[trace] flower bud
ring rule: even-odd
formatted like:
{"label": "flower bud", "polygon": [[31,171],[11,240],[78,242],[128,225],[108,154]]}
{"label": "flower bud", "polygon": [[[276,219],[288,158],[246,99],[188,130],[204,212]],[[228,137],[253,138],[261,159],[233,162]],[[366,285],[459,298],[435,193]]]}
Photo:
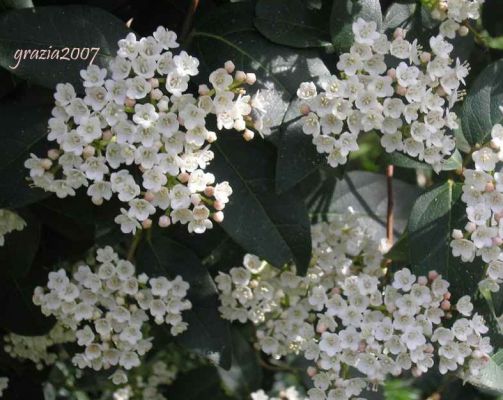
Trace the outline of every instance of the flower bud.
{"label": "flower bud", "polygon": [[249,85],[253,85],[256,81],[256,74],[254,73],[247,73],[246,76],[246,83]]}
{"label": "flower bud", "polygon": [[151,99],[156,101],[160,100],[163,96],[163,94],[161,90],[159,89],[153,89],[150,93],[150,95]]}
{"label": "flower bud", "polygon": [[488,192],[493,192],[495,189],[494,183],[493,182],[489,182],[487,183],[486,183],[485,187],[485,191]]}
{"label": "flower bud", "polygon": [[217,140],[217,136],[215,132],[211,131],[208,131],[207,134],[206,140],[208,143],[212,143],[216,141]]}
{"label": "flower bud", "polygon": [[198,90],[199,95],[204,96],[209,94],[210,90],[207,85],[204,84],[200,84]]}
{"label": "flower bud", "polygon": [[439,275],[437,271],[433,270],[428,272],[428,278],[431,282],[432,281],[438,278]]}
{"label": "flower bud", "polygon": [[190,176],[187,172],[183,172],[178,175],[178,180],[182,183],[187,183],[190,177]]}
{"label": "flower bud", "polygon": [[311,110],[309,106],[306,104],[302,104],[300,107],[300,111],[303,115],[307,115],[309,114]]}
{"label": "flower bud", "polygon": [[235,64],[230,60],[229,60],[225,62],[224,67],[226,71],[230,74],[234,72],[235,68]]}
{"label": "flower bud", "polygon": [[93,204],[97,206],[101,206],[103,203],[103,198],[99,197],[100,198],[96,197],[92,197],[91,200]]}
{"label": "flower bud", "polygon": [[396,69],[394,68],[390,68],[387,72],[387,76],[391,78],[392,80],[396,80]]}
{"label": "flower bud", "polygon": [[462,231],[458,229],[454,229],[452,233],[452,238],[455,239],[463,239],[463,235]]}
{"label": "flower bud", "polygon": [[212,197],[214,194],[214,190],[215,190],[213,186],[207,186],[204,191],[204,194],[209,197]]}
{"label": "flower bud", "polygon": [[441,303],[441,309],[445,311],[449,311],[451,307],[451,305],[450,301],[446,300],[443,300]]}
{"label": "flower bud", "polygon": [[443,297],[445,300],[450,300],[451,296],[451,294],[449,291],[447,292],[443,295]]}
{"label": "flower bud", "polygon": [[213,206],[215,209],[219,211],[224,209],[225,208],[225,204],[220,201],[219,202],[218,200],[214,202]]}
{"label": "flower bud", "polygon": [[422,286],[426,286],[428,282],[428,281],[427,277],[423,276],[419,276],[418,279],[418,284]]}
{"label": "flower bud", "polygon": [[52,161],[50,159],[46,158],[47,159],[43,159],[41,162],[42,167],[46,170],[48,170],[50,169],[52,165]]}
{"label": "flower bud", "polygon": [[160,217],[158,223],[159,227],[164,228],[169,227],[167,226],[171,225],[171,221],[169,217],[166,215],[164,215]]}
{"label": "flower bud", "polygon": [[153,192],[147,191],[144,196],[144,199],[149,202],[153,201],[155,196]]}
{"label": "flower bud", "polygon": [[88,145],[83,149],[83,153],[82,154],[84,159],[90,158],[90,157],[94,156],[95,152],[95,148],[92,146]]}
{"label": "flower bud", "polygon": [[399,28],[396,28],[393,34],[394,39],[398,39],[399,38],[403,39],[405,35],[404,36],[404,31],[403,29],[398,27]]}
{"label": "flower bud", "polygon": [[465,227],[465,230],[470,233],[474,232],[476,228],[476,224],[472,222],[468,222]]}
{"label": "flower bud", "polygon": [[247,76],[245,72],[241,71],[236,71],[234,80],[235,79],[238,82],[244,82],[246,80]]}
{"label": "flower bud", "polygon": [[420,59],[422,63],[429,63],[431,60],[431,53],[425,51],[420,54]]}
{"label": "flower bud", "polygon": [[150,83],[150,84],[153,89],[154,87],[154,89],[159,87],[159,80],[156,78],[152,78],[147,81]]}
{"label": "flower bud", "polygon": [[218,211],[213,214],[212,218],[215,222],[220,223],[224,220],[224,215],[222,211]]}
{"label": "flower bud", "polygon": [[407,88],[400,85],[397,85],[395,91],[399,96],[405,96],[407,92]]}
{"label": "flower bud", "polygon": [[148,218],[141,222],[143,229],[147,229],[151,228],[152,224],[152,220]]}
{"label": "flower bud", "polygon": [[307,372],[308,376],[312,378],[313,377],[317,374],[317,369],[315,367],[311,366],[310,365],[307,369]]}
{"label": "flower bud", "polygon": [[458,31],[459,36],[463,37],[467,36],[469,32],[469,28],[466,26],[463,25],[459,27],[457,33]]}
{"label": "flower bud", "polygon": [[193,194],[191,194],[191,201],[194,206],[198,206],[201,202],[201,196],[199,194],[195,193]]}
{"label": "flower bud", "polygon": [[503,239],[499,237],[496,237],[492,238],[492,244],[495,246],[501,246],[503,243]]}
{"label": "flower bud", "polygon": [[243,137],[245,141],[249,141],[253,139],[254,137],[254,132],[248,129],[245,129],[244,134],[243,132]]}
{"label": "flower bud", "polygon": [[102,131],[102,139],[108,141],[110,141],[112,139],[113,135],[110,129],[109,129]]}
{"label": "flower bud", "polygon": [[136,101],[137,100],[133,99],[127,97],[124,104],[125,104],[126,107],[134,107],[135,103],[136,105]]}
{"label": "flower bud", "polygon": [[56,160],[58,159],[60,155],[60,151],[57,149],[50,149],[47,154],[48,158],[52,160]]}
{"label": "flower bud", "polygon": [[242,131],[246,129],[246,124],[244,120],[245,119],[236,119],[234,122],[234,129],[238,131]]}

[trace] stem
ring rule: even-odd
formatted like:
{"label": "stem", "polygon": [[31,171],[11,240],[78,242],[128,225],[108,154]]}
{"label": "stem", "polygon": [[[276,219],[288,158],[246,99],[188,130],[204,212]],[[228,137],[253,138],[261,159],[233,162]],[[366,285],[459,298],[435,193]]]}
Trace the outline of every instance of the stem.
{"label": "stem", "polygon": [[182,28],[182,32],[180,38],[181,42],[185,40],[189,33],[191,28],[194,16],[199,4],[199,0],[192,0],[190,5]]}
{"label": "stem", "polygon": [[140,228],[135,234],[133,238],[129,249],[127,255],[127,260],[131,262],[134,258],[135,252],[141,240],[143,231]]}
{"label": "stem", "polygon": [[392,184],[394,169],[394,165],[387,165],[386,169],[387,187],[387,195],[388,199],[387,204],[387,211],[386,230],[387,240],[390,247],[393,245],[394,238],[393,236],[394,222],[393,205],[394,207],[393,191]]}

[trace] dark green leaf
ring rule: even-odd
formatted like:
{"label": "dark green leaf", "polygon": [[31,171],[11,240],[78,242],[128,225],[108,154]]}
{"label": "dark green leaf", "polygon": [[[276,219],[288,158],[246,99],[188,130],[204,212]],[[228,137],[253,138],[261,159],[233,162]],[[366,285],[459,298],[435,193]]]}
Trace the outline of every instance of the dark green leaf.
{"label": "dark green leaf", "polygon": [[456,298],[461,295],[474,293],[477,287],[477,283],[480,279],[483,269],[476,265],[477,261],[473,263],[464,263],[458,258],[453,257],[450,246],[452,229],[462,229],[466,223],[466,206],[461,199],[462,189],[462,184],[448,181],[430,190],[419,197],[412,208],[408,224],[409,243],[414,244],[409,247],[409,259],[415,273],[425,275],[431,270],[435,270],[451,283],[450,289]]}
{"label": "dark green leaf", "polygon": [[189,329],[175,338],[180,344],[207,357],[213,354],[219,357],[220,365],[224,368],[229,368],[231,363],[231,351],[232,346],[228,322],[222,319],[218,310],[218,299],[217,290],[210,275],[199,259],[192,251],[165,237],[153,234],[153,237],[142,242],[137,252],[136,262],[139,270],[143,271],[152,276],[166,276],[171,279],[179,275],[190,284],[188,297],[192,304],[192,309],[184,312],[183,318],[189,325]]}
{"label": "dark green leaf", "polygon": [[496,124],[502,122],[502,113],[499,108],[503,101],[503,81],[501,77],[503,73],[503,60],[498,60],[484,69],[468,90],[468,93],[464,101],[461,113],[462,132],[470,145],[483,144],[490,140],[490,135],[492,127]]}
{"label": "dark green leaf", "polygon": [[1,105],[0,110],[0,117],[3,124],[3,128],[0,133],[2,144],[0,148],[0,208],[11,208],[23,206],[49,196],[49,194],[39,189],[31,189],[26,179],[30,172],[23,165],[31,152],[44,148],[43,141],[47,133],[47,121],[50,114],[49,108],[43,107],[24,108],[17,106]]}
{"label": "dark green leaf", "polygon": [[[129,31],[125,24],[114,16],[99,8],[76,5],[58,7],[52,6],[13,10],[3,13],[0,17],[0,65],[14,74],[37,84],[53,89],[58,82],[69,82],[75,85],[77,89],[81,89],[79,71],[87,66],[91,60],[92,52],[85,61],[79,56],[77,60],[71,59],[73,48],[99,48],[99,53],[93,63],[102,66],[107,66],[117,49],[117,41],[127,35]],[[21,54],[24,58],[24,50],[38,50],[38,56],[42,57],[40,50],[50,50],[50,60],[35,59],[34,52],[30,53],[28,59],[20,60]],[[59,59],[54,59],[56,51],[59,55]],[[66,55],[69,60],[60,59]],[[73,56],[77,54],[75,49]]]}
{"label": "dark green leaf", "polygon": [[379,0],[363,0],[359,1],[347,0],[334,0],[331,16],[330,25],[330,31],[334,48],[340,52],[347,52],[353,43],[352,23],[360,17],[367,21],[373,21],[377,23],[379,29],[381,28],[382,20],[382,15]]}
{"label": "dark green leaf", "polygon": [[[387,153],[384,155],[384,159],[387,164],[392,164],[399,167],[406,168],[416,169],[431,170],[432,168],[429,164],[419,161],[414,158],[399,152],[394,152],[392,153]],[[456,170],[462,167],[462,157],[459,151],[456,149],[449,159],[446,160],[443,167],[442,171],[447,171]]]}
{"label": "dark green leaf", "polygon": [[262,386],[262,370],[259,363],[259,357],[253,346],[246,338],[239,328],[233,327],[231,331],[232,336],[233,358],[231,368],[227,371],[219,368],[219,373],[226,388],[237,398],[246,398],[249,393],[259,390]]}
{"label": "dark green leaf", "polygon": [[299,0],[258,0],[256,7],[256,16],[254,23],[257,29],[270,40],[276,43],[289,46],[302,48],[309,47],[324,47],[330,45],[329,26],[330,6],[326,0],[320,9],[316,9],[310,8],[306,2]]}
{"label": "dark green leaf", "polygon": [[219,400],[228,400],[232,399],[225,394],[221,387],[220,377],[216,369],[210,366],[204,366],[180,375],[173,384],[168,387],[167,396],[170,400],[200,400],[204,399]]}
{"label": "dark green leaf", "polygon": [[279,267],[293,259],[297,265],[299,272],[304,273],[307,269],[311,256],[310,226],[307,211],[301,198],[296,193],[288,192],[279,195],[274,192],[275,183],[274,170],[276,159],[275,147],[260,139],[245,143],[240,136],[230,133],[220,137],[213,146],[215,156],[210,169],[220,181],[228,180],[233,188],[233,194],[225,210],[225,218],[222,224],[223,229],[239,244],[249,252],[255,254]]}

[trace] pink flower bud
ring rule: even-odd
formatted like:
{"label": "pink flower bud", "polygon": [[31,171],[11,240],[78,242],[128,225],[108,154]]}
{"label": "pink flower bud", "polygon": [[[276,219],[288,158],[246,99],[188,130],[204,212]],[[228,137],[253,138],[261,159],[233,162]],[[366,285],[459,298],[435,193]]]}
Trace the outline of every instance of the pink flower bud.
{"label": "pink flower bud", "polygon": [[178,180],[182,183],[187,183],[190,177],[190,176],[187,172],[183,172],[178,175]]}
{"label": "pink flower bud", "polygon": [[48,158],[52,160],[56,160],[58,159],[60,155],[60,151],[57,149],[50,149],[47,154]]}
{"label": "pink flower bud", "polygon": [[394,68],[390,68],[387,72],[387,76],[391,78],[392,80],[396,80],[396,69]]}
{"label": "pink flower bud", "polygon": [[125,104],[126,107],[134,107],[135,103],[136,105],[136,101],[137,100],[133,99],[127,97],[124,104]]}
{"label": "pink flower bud", "polygon": [[243,120],[245,119],[236,119],[234,122],[234,129],[238,131],[242,131],[246,129],[246,122]]}
{"label": "pink flower bud", "polygon": [[246,83],[249,85],[253,85],[256,81],[256,77],[255,73],[247,73],[246,76]]}
{"label": "pink flower bud", "polygon": [[215,132],[211,131],[208,131],[207,134],[206,139],[208,143],[212,143],[217,140],[217,136]]}
{"label": "pink flower bud", "polygon": [[225,62],[224,67],[226,71],[230,74],[234,72],[235,68],[235,64],[230,60],[229,60]]}
{"label": "pink flower bud", "polygon": [[310,365],[307,369],[307,372],[308,376],[312,378],[313,377],[317,374],[317,369],[315,367],[311,366]]}
{"label": "pink flower bud", "polygon": [[156,101],[160,100],[163,96],[163,94],[161,90],[159,89],[153,89],[150,93],[150,95],[151,99]]}
{"label": "pink flower bud", "polygon": [[156,78],[150,78],[148,81],[150,84],[152,88],[158,88],[159,86],[159,80]]}
{"label": "pink flower bud", "polygon": [[93,146],[87,145],[83,150],[83,154],[82,154],[84,159],[90,158],[90,157],[94,156],[95,152],[95,148]]}
{"label": "pink flower bud", "polygon": [[503,239],[499,237],[496,237],[492,238],[492,244],[495,246],[501,246],[503,243]]}
{"label": "pink flower bud", "polygon": [[361,341],[359,344],[358,348],[358,352],[365,352],[365,351],[367,347],[367,345],[365,341]]}
{"label": "pink flower bud", "polygon": [[407,92],[407,88],[400,85],[397,85],[395,91],[399,96],[405,96]]}
{"label": "pink flower bud", "polygon": [[106,141],[110,141],[112,139],[113,135],[110,129],[109,129],[102,131],[102,139]]}
{"label": "pink flower bud", "polygon": [[198,206],[201,202],[201,198],[199,194],[195,193],[196,194],[191,194],[191,201],[194,206]]}
{"label": "pink flower bud", "polygon": [[485,187],[485,191],[488,192],[493,192],[495,189],[494,183],[493,182],[489,182],[487,183],[486,183]]}
{"label": "pink flower bud", "polygon": [[461,239],[463,238],[463,234],[461,230],[457,229],[454,229],[452,233],[452,238],[455,239]]}
{"label": "pink flower bud", "polygon": [[309,106],[306,104],[302,104],[300,107],[300,111],[303,115],[307,115],[309,114],[311,110]]}
{"label": "pink flower bud", "polygon": [[243,82],[245,81],[247,77],[245,72],[241,71],[236,71],[234,80],[235,79],[238,82]]}
{"label": "pink flower bud", "polygon": [[253,139],[254,137],[254,132],[248,129],[245,129],[243,135],[242,135],[245,141],[249,141]]}
{"label": "pink flower bud", "polygon": [[402,38],[403,40],[404,36],[404,30],[401,28],[396,28],[393,34],[394,39]]}
{"label": "pink flower bud", "polygon": [[46,158],[41,161],[41,166],[42,164],[43,169],[48,170],[50,169],[52,165],[52,161],[50,159]]}
{"label": "pink flower bud", "polygon": [[209,197],[212,197],[214,194],[214,190],[216,189],[212,186],[207,186],[204,191],[204,194]]}
{"label": "pink flower bud", "polygon": [[431,270],[433,271],[429,271],[428,275],[428,279],[431,281],[432,281],[438,278],[439,275],[437,271]]}
{"label": "pink flower bud", "polygon": [[449,291],[447,292],[443,295],[443,297],[445,300],[450,300],[451,296],[451,294]]}
{"label": "pink flower bud", "polygon": [[320,334],[324,333],[327,329],[327,326],[326,325],[322,323],[318,323],[316,328],[316,332]]}
{"label": "pink flower bud", "polygon": [[474,232],[476,228],[476,224],[472,222],[468,222],[465,227],[465,230],[470,233]]}
{"label": "pink flower bud", "polygon": [[431,53],[425,51],[420,54],[420,59],[422,63],[427,63],[431,61]]}
{"label": "pink flower bud", "polygon": [[153,201],[155,197],[154,193],[153,193],[149,191],[147,191],[144,196],[144,199],[149,202]]}
{"label": "pink flower bud", "polygon": [[457,33],[458,31],[459,36],[463,37],[467,36],[469,32],[469,28],[466,26],[463,25],[459,27]]}
{"label": "pink flower bud", "polygon": [[426,286],[428,282],[428,281],[427,277],[423,276],[419,276],[418,279],[418,284],[422,286]]}
{"label": "pink flower bud", "polygon": [[160,217],[158,223],[159,227],[164,228],[169,227],[167,226],[171,225],[171,221],[169,217],[166,215],[164,215]]}
{"label": "pink flower bud", "polygon": [[203,84],[200,84],[198,90],[199,95],[203,96],[208,94],[210,91],[207,85]]}
{"label": "pink flower bud", "polygon": [[215,222],[220,223],[224,220],[224,215],[222,211],[216,211],[212,216],[212,218]]}
{"label": "pink flower bud", "polygon": [[143,229],[147,229],[151,228],[152,224],[152,220],[149,218],[148,218],[141,222]]}
{"label": "pink flower bud", "polygon": [[214,202],[213,207],[218,211],[223,210],[225,207],[225,203],[221,203],[223,202],[217,200],[217,201]]}
{"label": "pink flower bud", "polygon": [[451,307],[451,305],[450,301],[446,300],[443,300],[441,303],[441,309],[445,311],[449,311]]}

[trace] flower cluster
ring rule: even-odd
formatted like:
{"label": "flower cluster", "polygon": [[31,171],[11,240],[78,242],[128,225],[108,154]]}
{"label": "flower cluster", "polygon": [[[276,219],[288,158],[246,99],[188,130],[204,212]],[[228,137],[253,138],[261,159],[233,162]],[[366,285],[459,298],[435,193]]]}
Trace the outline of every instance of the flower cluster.
{"label": "flower cluster", "polygon": [[440,33],[446,37],[451,39],[455,38],[457,34],[464,36],[468,34],[469,30],[467,26],[464,23],[469,20],[479,20],[481,7],[485,0],[423,0],[424,4],[431,9],[431,13],[434,18],[441,21],[440,28]]}
{"label": "flower cluster", "polygon": [[[341,228],[344,217],[340,217],[335,226],[325,224],[312,230],[319,232],[319,239],[315,240],[315,258],[305,277],[295,276],[295,266],[288,266],[278,270],[251,255],[245,256],[244,267],[232,268],[228,274],[220,273],[216,280],[222,302],[221,313],[225,319],[243,321],[250,320],[257,326],[258,347],[275,358],[298,352],[316,363],[316,368],[309,371],[315,386],[308,392],[310,400],[319,400],[328,398],[349,399],[359,395],[368,385],[381,383],[388,375],[397,375],[411,369],[417,376],[434,366],[434,355],[438,356],[440,373],[455,371],[467,377],[477,375],[489,359],[486,355],[492,351],[488,338],[483,336],[487,331],[483,318],[476,314],[472,315],[473,307],[468,296],[463,296],[453,308],[450,303],[449,283],[433,271],[427,276],[416,277],[406,268],[395,273],[391,284],[385,286],[379,279],[382,270],[375,254],[369,258],[370,268],[366,268],[365,251],[356,247],[353,253],[336,248],[338,238],[349,245],[353,244],[351,230]],[[345,378],[343,373],[349,366],[358,370],[365,378]],[[364,240],[370,249],[370,254],[377,252],[379,241],[367,236]],[[450,328],[444,327],[444,320],[453,318],[455,308],[456,318]]]}
{"label": "flower cluster", "polygon": [[159,390],[159,385],[169,385],[174,382],[178,372],[177,367],[170,365],[170,366],[161,360],[157,360],[148,369],[148,375],[146,378],[146,382],[142,375],[136,377],[132,384],[117,390],[113,393],[113,400],[120,400],[141,399],[146,400],[167,400],[166,398]]}
{"label": "flower cluster", "polygon": [[16,213],[7,209],[0,209],[0,246],[3,246],[5,242],[5,235],[14,231],[19,231],[23,230],[27,223]]}
{"label": "flower cluster", "polygon": [[111,63],[109,71],[92,64],[81,72],[86,96],[80,98],[71,84],[58,84],[54,95],[55,104],[49,124],[48,140],[56,142],[58,147],[50,150],[44,159],[33,154],[25,163],[34,185],[54,193],[61,198],[74,195],[77,189],[85,187],[94,204],[99,205],[115,196],[126,205],[115,219],[124,233],[134,232],[141,227],[151,227],[153,214],[157,214],[159,226],[164,227],[176,222],[187,224],[190,232],[202,233],[213,226],[211,219],[220,222],[223,218],[223,210],[233,191],[227,182],[215,183],[215,175],[204,171],[214,156],[208,145],[217,139],[215,132],[209,130],[208,117],[215,115],[217,129],[233,129],[244,132],[245,139],[251,139],[254,133],[245,126],[254,124],[251,117],[252,101],[241,86],[245,83],[254,84],[255,74],[235,70],[234,64],[230,61],[209,75],[210,88],[206,85],[200,85],[198,97],[186,92],[191,78],[198,75],[199,60],[182,51],[175,56],[170,50],[178,47],[175,33],[159,27],[152,36],[139,39],[132,33],[120,41],[118,53]]}
{"label": "flower cluster", "polygon": [[462,200],[467,204],[466,213],[469,221],[465,227],[465,232],[454,230],[452,234],[453,239],[451,245],[453,255],[460,258],[465,262],[472,262],[476,256],[481,257],[484,262],[488,264],[486,272],[487,277],[479,283],[481,288],[496,292],[503,281],[503,253],[501,248],[503,243],[503,224],[500,220],[503,216],[503,173],[495,172],[497,163],[503,160],[503,126],[498,124],[493,127],[491,134],[492,139],[489,144],[472,153],[475,169],[467,169],[463,171],[464,178]]}
{"label": "flower cluster", "polygon": [[84,347],[83,353],[76,353],[71,361],[80,368],[90,367],[95,370],[108,369],[114,366],[120,367],[112,374],[113,383],[120,384],[127,382],[127,375],[123,369],[129,370],[140,365],[140,358],[152,348],[151,339],[144,336],[148,332],[150,316],[158,325],[165,324],[170,326],[171,335],[178,335],[187,329],[187,323],[182,320],[182,312],[191,308],[191,303],[186,298],[189,285],[178,276],[171,281],[164,277],[150,278],[145,274],[136,275],[134,264],[120,258],[109,246],[97,250],[95,273],[88,265],[79,265],[72,277],[68,277],[64,269],[49,273],[47,288],[36,287],[33,297],[34,304],[41,306],[42,312],[48,316],[55,316],[60,323],[74,332],[78,345]]}
{"label": "flower cluster", "polygon": [[75,342],[76,339],[73,331],[67,328],[58,322],[47,334],[40,336],[26,336],[10,333],[4,336],[4,349],[7,354],[13,358],[24,360],[29,360],[35,363],[37,369],[41,370],[46,366],[52,365],[59,359],[59,354],[52,351],[52,347],[59,344],[70,343]]}
{"label": "flower cluster", "polygon": [[303,82],[296,94],[302,101],[301,110],[303,114],[302,127],[304,133],[312,136],[318,152],[327,155],[328,163],[334,167],[347,162],[348,153],[358,149],[357,139],[361,132],[378,131],[381,135],[381,143],[387,152],[399,151],[430,164],[437,171],[441,170],[443,162],[450,156],[455,146],[454,140],[449,131],[457,127],[457,116],[450,110],[459,98],[459,89],[469,71],[468,66],[450,58],[453,47],[441,34],[430,39],[431,52],[421,50],[416,41],[410,42],[405,39],[405,31],[397,29],[391,42],[384,34],[377,32],[376,22],[367,22],[360,18],[352,25],[355,41],[349,52],[341,55],[337,64],[339,75],[324,76],[319,79],[320,94],[314,82]]}

